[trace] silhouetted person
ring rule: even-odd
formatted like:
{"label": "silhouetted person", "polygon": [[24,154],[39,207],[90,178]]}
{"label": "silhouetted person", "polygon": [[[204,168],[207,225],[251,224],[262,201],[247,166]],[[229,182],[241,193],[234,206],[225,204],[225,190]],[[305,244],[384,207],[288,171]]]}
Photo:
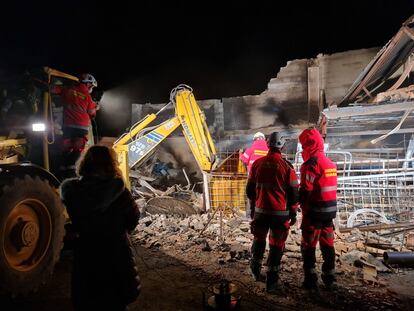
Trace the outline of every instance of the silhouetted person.
{"label": "silhouetted person", "polygon": [[103,146],[92,146],[78,162],[77,173],[79,177],[65,180],[61,186],[61,196],[72,222],[73,229],[77,236],[74,245],[74,257],[72,277],[72,299],[75,310],[125,310],[127,305],[132,302],[138,297],[140,290],[140,283],[128,235],[137,225],[139,218],[139,210],[129,191],[125,186],[121,176],[113,150]]}

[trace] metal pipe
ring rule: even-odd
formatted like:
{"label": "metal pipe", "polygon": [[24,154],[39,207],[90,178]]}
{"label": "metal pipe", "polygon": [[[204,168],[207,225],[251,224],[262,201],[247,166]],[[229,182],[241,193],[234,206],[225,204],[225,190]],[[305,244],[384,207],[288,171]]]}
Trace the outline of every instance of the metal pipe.
{"label": "metal pipe", "polygon": [[414,267],[414,252],[384,252],[383,258],[384,258],[385,263],[389,264],[393,264],[401,266],[410,267]]}

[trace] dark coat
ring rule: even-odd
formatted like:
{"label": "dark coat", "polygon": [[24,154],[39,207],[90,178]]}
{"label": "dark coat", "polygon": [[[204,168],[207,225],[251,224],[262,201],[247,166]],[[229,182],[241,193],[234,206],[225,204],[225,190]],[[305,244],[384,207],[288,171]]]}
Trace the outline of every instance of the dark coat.
{"label": "dark coat", "polygon": [[86,177],[64,180],[61,186],[61,196],[72,222],[73,228],[78,235],[74,249],[74,259],[72,277],[72,299],[76,309],[98,308],[102,305],[106,307],[113,306],[125,306],[136,299],[140,291],[140,284],[132,249],[127,234],[136,227],[139,219],[139,210],[130,193],[125,187],[121,178]]}

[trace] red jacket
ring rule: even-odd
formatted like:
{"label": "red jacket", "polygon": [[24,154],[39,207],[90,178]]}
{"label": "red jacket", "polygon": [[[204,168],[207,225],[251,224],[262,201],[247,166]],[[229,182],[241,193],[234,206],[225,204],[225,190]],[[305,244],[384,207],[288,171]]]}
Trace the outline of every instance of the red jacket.
{"label": "red jacket", "polygon": [[259,139],[260,140],[255,140],[251,146],[251,147],[247,148],[244,153],[240,156],[240,158],[247,166],[248,171],[250,171],[251,167],[255,160],[256,160],[266,155],[267,155],[269,149],[265,140]]}
{"label": "red jacket", "polygon": [[278,216],[284,220],[288,219],[295,215],[298,201],[298,182],[296,174],[293,168],[289,162],[282,158],[281,153],[276,151],[270,151],[267,155],[255,161],[250,172],[246,189],[248,198],[255,202],[255,213],[265,214]]}
{"label": "red jacket", "polygon": [[88,130],[90,123],[90,117],[94,117],[96,114],[96,109],[97,105],[92,99],[85,84],[81,84],[68,88],[56,86],[52,91],[53,93],[60,94],[63,98],[64,103],[63,120],[63,125],[66,127],[70,127],[83,129]]}
{"label": "red jacket", "polygon": [[317,129],[305,129],[298,138],[303,148],[302,156],[305,162],[302,165],[300,170],[301,174],[300,191],[300,202],[304,215],[308,215],[318,222],[323,222],[331,220],[336,217],[337,205],[336,197],[337,187],[337,170],[336,166],[324,153],[324,145],[322,137]]}

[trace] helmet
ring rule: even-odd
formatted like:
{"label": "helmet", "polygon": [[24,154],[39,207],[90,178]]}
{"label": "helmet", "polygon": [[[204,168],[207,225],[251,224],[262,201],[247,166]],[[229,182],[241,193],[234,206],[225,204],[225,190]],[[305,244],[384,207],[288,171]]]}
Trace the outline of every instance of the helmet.
{"label": "helmet", "polygon": [[265,139],[265,136],[262,132],[258,132],[254,134],[253,138],[254,140],[259,139]]}
{"label": "helmet", "polygon": [[280,149],[284,146],[286,141],[284,137],[283,138],[279,132],[272,132],[269,137],[268,136],[267,143],[268,147],[275,147]]}
{"label": "helmet", "polygon": [[92,75],[87,73],[84,73],[80,75],[79,80],[82,83],[91,83],[93,87],[97,87],[98,86],[97,81]]}

